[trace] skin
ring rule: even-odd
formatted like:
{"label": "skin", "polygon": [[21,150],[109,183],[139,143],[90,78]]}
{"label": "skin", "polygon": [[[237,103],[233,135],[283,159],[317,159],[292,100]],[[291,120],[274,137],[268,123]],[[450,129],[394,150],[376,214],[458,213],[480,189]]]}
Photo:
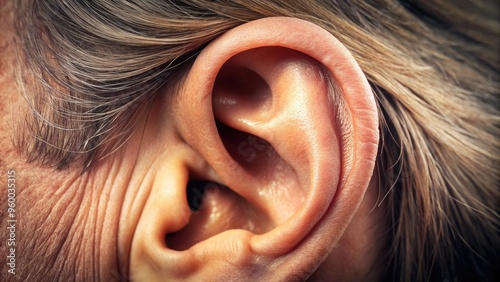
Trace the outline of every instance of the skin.
{"label": "skin", "polygon": [[[45,269],[52,253],[59,254],[55,263],[79,281],[97,277],[104,281],[139,278],[213,278],[230,273],[244,277],[263,275],[286,280],[304,277],[306,272],[319,267],[312,277],[318,280],[327,280],[333,277],[338,281],[376,280],[379,274],[375,262],[382,249],[381,239],[384,225],[376,205],[378,195],[377,178],[370,175],[374,164],[363,164],[369,172],[358,175],[364,184],[360,193],[349,193],[357,187],[347,186],[336,192],[338,205],[324,211],[324,218],[316,220],[315,229],[305,232],[303,226],[322,205],[316,204],[312,186],[304,185],[310,177],[306,159],[311,157],[307,151],[297,157],[297,148],[279,147],[280,138],[290,139],[297,138],[294,134],[267,138],[284,158],[271,157],[276,164],[282,164],[283,179],[263,182],[262,187],[269,187],[273,183],[287,187],[296,193],[282,197],[270,192],[259,197],[239,187],[231,170],[223,166],[228,162],[219,153],[221,144],[208,145],[203,138],[214,138],[215,131],[208,129],[204,137],[195,133],[206,128],[195,122],[204,123],[212,105],[210,96],[200,108],[188,103],[197,95],[210,95],[210,88],[198,88],[205,79],[214,82],[224,60],[244,51],[240,45],[230,46],[223,40],[201,55],[199,60],[188,72],[177,93],[168,88],[162,89],[148,114],[140,117],[137,129],[124,146],[83,173],[77,166],[61,171],[32,162],[27,162],[23,153],[14,146],[15,126],[29,110],[15,81],[15,46],[11,24],[8,9],[3,8],[0,26],[10,27],[1,30],[2,48],[0,75],[0,123],[1,171],[16,170],[18,225],[18,245],[17,276],[7,276],[3,271],[0,277],[15,280],[29,270]],[[324,92],[324,86],[310,70],[316,67],[310,58],[302,54],[279,49],[252,54],[258,57],[276,57],[281,61],[264,60],[260,67],[265,71],[282,62],[287,62],[279,74],[285,77],[297,74],[305,81],[318,81],[312,88]],[[193,215],[185,201],[185,187],[190,177],[226,184],[229,188],[218,188],[206,194],[205,207]],[[260,137],[265,135],[238,122],[245,119],[261,118],[266,112],[257,114],[250,109],[241,108],[216,110],[227,105],[217,103],[217,97],[228,95],[222,87],[214,96],[216,116],[230,126],[251,132]],[[273,95],[286,92],[287,83],[274,83],[278,73],[267,73],[273,87]],[[325,179],[336,178],[341,188],[340,167],[350,166],[336,158],[331,164],[338,169],[335,175],[327,175]],[[257,31],[271,29],[276,22],[270,21],[249,27]],[[292,20],[293,29],[307,29],[312,27]],[[369,112],[369,126],[376,124],[376,113]],[[165,234],[176,233],[184,236],[169,236],[165,244]],[[245,56],[240,56],[233,63],[245,62]],[[219,210],[226,212],[221,218],[214,217]],[[262,42],[255,40],[247,44],[258,46]],[[225,231],[234,228],[242,228],[248,231]],[[339,154],[340,146],[336,145],[331,149]],[[371,141],[370,150],[376,150],[376,143]],[[311,85],[296,85],[311,90]],[[228,247],[226,243],[235,241],[236,245]],[[250,172],[260,175],[257,167]],[[241,177],[248,177],[241,168]],[[231,253],[231,247],[236,247],[238,251]],[[230,119],[240,114],[240,119]],[[370,151],[370,159],[376,155]],[[294,231],[295,222],[299,229]]]}

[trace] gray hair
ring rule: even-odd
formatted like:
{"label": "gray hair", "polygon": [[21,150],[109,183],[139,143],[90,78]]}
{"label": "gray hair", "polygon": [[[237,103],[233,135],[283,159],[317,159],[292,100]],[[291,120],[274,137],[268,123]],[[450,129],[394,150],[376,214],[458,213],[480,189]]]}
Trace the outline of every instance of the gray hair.
{"label": "gray hair", "polygon": [[98,159],[123,144],[131,132],[130,122],[143,112],[160,87],[174,87],[199,51],[218,35],[243,23],[268,16],[287,16],[301,18],[317,24],[332,33],[351,51],[365,73],[376,96],[380,113],[381,146],[377,165],[380,180],[380,203],[390,221],[386,239],[390,249],[386,255],[388,277],[403,281],[414,281],[460,277],[480,279],[498,263],[499,237],[499,147],[498,42],[499,34],[498,11],[479,1],[435,1],[431,4],[420,1],[280,1],[245,0],[223,1],[122,1],[48,1],[23,1],[18,8],[18,30],[23,49],[21,56],[26,68],[23,72],[24,93],[32,109],[32,116],[26,118],[24,130],[20,130],[19,145],[25,150],[29,160],[63,168],[73,163],[89,167]]}

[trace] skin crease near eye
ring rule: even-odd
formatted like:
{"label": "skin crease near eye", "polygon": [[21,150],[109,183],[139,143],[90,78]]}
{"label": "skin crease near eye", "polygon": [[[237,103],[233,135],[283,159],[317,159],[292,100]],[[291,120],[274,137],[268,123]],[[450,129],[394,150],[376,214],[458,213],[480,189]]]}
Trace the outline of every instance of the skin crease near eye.
{"label": "skin crease near eye", "polygon": [[0,281],[482,281],[498,281],[500,249],[499,182],[500,170],[499,67],[499,10],[493,1],[320,1],[259,0],[237,1],[122,1],[0,0]]}

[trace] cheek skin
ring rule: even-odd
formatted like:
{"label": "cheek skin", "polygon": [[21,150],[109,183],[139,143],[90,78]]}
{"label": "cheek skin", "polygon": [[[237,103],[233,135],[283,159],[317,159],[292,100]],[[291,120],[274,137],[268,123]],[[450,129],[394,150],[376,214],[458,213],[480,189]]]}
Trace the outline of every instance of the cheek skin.
{"label": "cheek skin", "polygon": [[72,280],[88,281],[97,278],[103,281],[114,281],[121,276],[117,256],[118,221],[127,184],[126,173],[131,170],[116,157],[100,164],[94,169],[81,175],[78,170],[73,171],[55,172],[51,169],[42,169],[32,165],[17,164],[12,166],[17,176],[17,208],[18,222],[17,235],[18,239],[17,262],[21,277],[29,272],[35,273],[35,277],[57,277]]}
{"label": "cheek skin", "polygon": [[[127,266],[127,259],[121,260],[122,255],[118,251],[118,241],[119,219],[122,211],[129,208],[123,205],[127,188],[134,194],[130,181],[133,174],[135,179],[144,179],[142,171],[135,166],[139,150],[139,136],[132,137],[125,147],[106,159],[97,163],[88,171],[82,174],[79,167],[71,168],[58,172],[49,167],[42,167],[36,162],[26,164],[25,157],[15,147],[12,141],[15,136],[13,126],[20,117],[13,114],[23,111],[8,111],[12,107],[27,110],[21,96],[15,94],[18,90],[12,85],[0,80],[3,101],[8,101],[8,108],[0,107],[0,145],[1,149],[0,167],[2,175],[9,170],[16,170],[16,210],[18,222],[16,228],[16,265],[19,271],[16,278],[27,279],[29,274],[33,277],[44,277],[50,280],[55,279],[87,281],[91,280],[116,281],[126,277],[120,274],[126,268],[120,267],[120,262]],[[8,210],[6,201],[0,201],[1,214],[2,220],[0,225],[3,231],[7,229],[4,212]],[[7,199],[7,189],[0,189],[0,199]],[[8,253],[1,244],[2,253]],[[129,192],[128,197],[135,198]],[[6,262],[3,257],[0,262]]]}
{"label": "cheek skin", "polygon": [[102,245],[88,246],[89,250],[93,247],[96,252],[106,251],[102,255],[105,259],[99,264],[102,270],[101,277],[103,281],[128,280],[132,278],[128,276],[129,253],[133,236],[143,208],[149,195],[154,176],[154,164],[159,152],[152,152],[149,148],[152,142],[150,138],[157,138],[147,134],[149,130],[143,130],[145,118],[139,124],[138,128],[123,147],[115,153],[93,167],[89,175],[93,182],[92,186],[86,189],[99,189],[101,193],[93,193],[92,205],[95,210],[95,217],[96,223],[101,229],[95,231],[102,236]]}

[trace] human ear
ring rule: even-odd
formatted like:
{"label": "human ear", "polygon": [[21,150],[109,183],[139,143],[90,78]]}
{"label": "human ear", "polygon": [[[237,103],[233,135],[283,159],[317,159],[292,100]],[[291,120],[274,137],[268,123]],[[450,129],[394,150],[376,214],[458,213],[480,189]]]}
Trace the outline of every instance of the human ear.
{"label": "human ear", "polygon": [[[169,169],[164,175],[157,174],[152,185],[152,191],[139,217],[132,241],[129,275],[138,279],[156,280],[207,279],[253,280],[263,278],[274,280],[292,280],[305,278],[315,270],[343,235],[365,194],[373,172],[378,145],[378,122],[374,97],[365,76],[347,49],[328,32],[309,22],[291,18],[267,18],[248,23],[232,29],[212,42],[198,55],[170,107],[175,114],[173,125],[181,141],[195,152],[189,159],[172,161],[174,157],[164,157]],[[189,209],[189,178],[218,181],[203,193],[203,203],[194,212]],[[193,158],[207,164],[216,175],[193,174]]]}

